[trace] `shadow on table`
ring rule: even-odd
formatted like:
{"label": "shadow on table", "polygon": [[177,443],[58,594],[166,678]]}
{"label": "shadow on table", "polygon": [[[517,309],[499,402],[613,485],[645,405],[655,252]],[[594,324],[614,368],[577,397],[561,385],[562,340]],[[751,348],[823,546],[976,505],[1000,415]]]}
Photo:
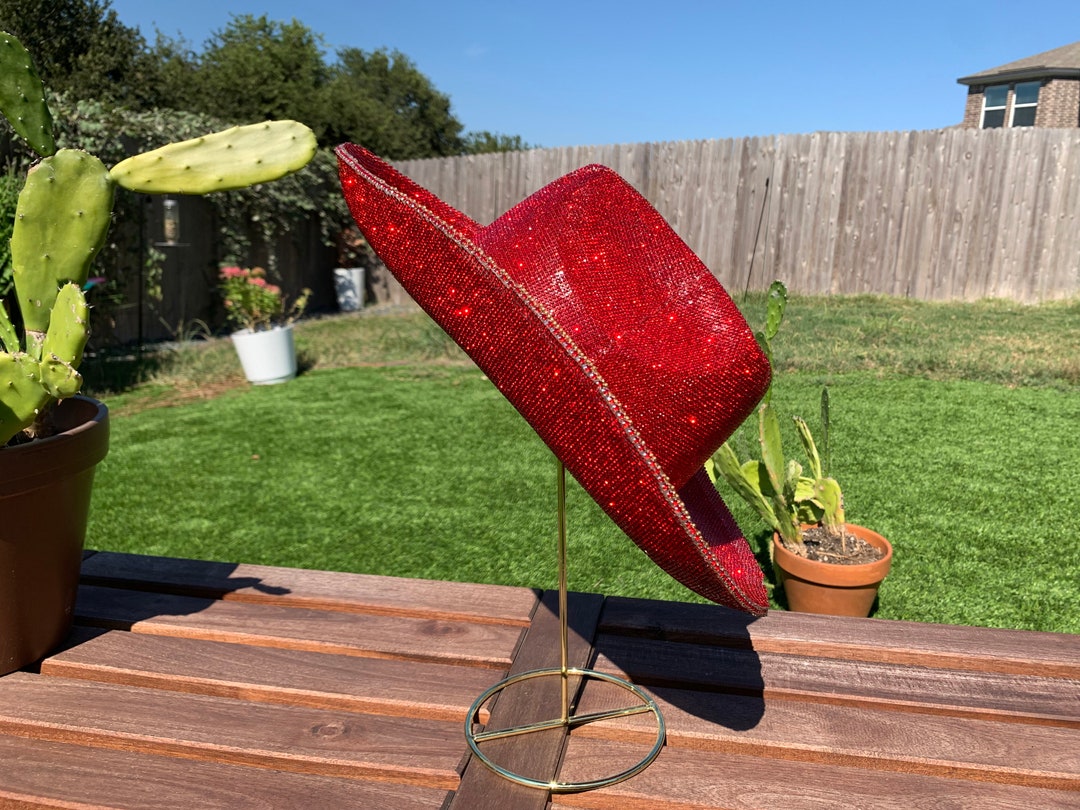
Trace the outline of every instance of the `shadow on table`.
{"label": "shadow on table", "polygon": [[[762,661],[752,645],[749,628],[756,618],[740,612],[714,605],[612,597],[604,598],[598,624],[586,609],[575,612],[575,605],[584,605],[589,595],[571,593],[568,621],[571,638],[592,639],[593,652],[587,667],[620,676],[643,688],[669,707],[662,711],[681,711],[712,724],[735,730],[753,729],[764,715]],[[537,609],[553,614],[546,620],[557,622],[557,610],[545,599]],[[559,654],[558,644],[552,640],[551,665],[557,665]]]}
{"label": "shadow on table", "polygon": [[[761,661],[752,647],[749,628],[754,619],[749,615],[714,605],[609,597],[593,594],[570,594],[568,624],[578,648],[591,658],[577,664],[618,674],[656,694],[662,701],[704,720],[732,729],[754,728],[764,713]],[[97,552],[84,559],[76,611],[76,632],[68,644],[98,630],[129,630],[142,621],[184,624],[173,619],[202,613],[225,599],[262,601],[289,594],[291,589],[266,583],[260,577],[236,576],[238,564]],[[531,627],[544,626],[528,668],[557,666],[559,662],[558,603],[549,592],[538,607]]]}
{"label": "shadow on table", "polygon": [[247,590],[270,596],[281,596],[292,592],[288,588],[266,584],[260,577],[232,576],[240,565],[233,563],[115,554],[99,552],[89,554],[84,558],[75,614],[76,625],[127,630],[141,621],[170,616],[187,616],[199,613],[232,594]]}

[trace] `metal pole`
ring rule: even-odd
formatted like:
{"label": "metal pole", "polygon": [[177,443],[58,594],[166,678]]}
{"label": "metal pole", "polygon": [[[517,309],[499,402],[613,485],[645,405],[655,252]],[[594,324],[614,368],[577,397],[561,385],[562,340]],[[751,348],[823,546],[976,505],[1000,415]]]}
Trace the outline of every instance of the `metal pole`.
{"label": "metal pole", "polygon": [[558,538],[558,576],[560,632],[560,663],[562,710],[562,721],[564,725],[568,724],[570,715],[568,679],[568,627],[567,582],[567,529],[565,496],[566,490],[566,477],[564,464],[557,458],[557,516]]}

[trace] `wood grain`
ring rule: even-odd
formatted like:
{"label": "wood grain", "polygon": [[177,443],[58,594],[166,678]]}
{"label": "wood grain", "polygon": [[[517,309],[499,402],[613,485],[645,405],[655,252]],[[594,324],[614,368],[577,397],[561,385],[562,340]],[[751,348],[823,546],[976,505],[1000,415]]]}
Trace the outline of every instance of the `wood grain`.
{"label": "wood grain", "polygon": [[165,807],[192,810],[307,808],[386,807],[395,810],[438,810],[447,796],[446,790],[385,782],[315,776],[261,768],[255,780],[248,768],[126,751],[96,748],[0,735],[0,810],[39,808],[74,810],[160,810]]}
{"label": "wood grain", "polygon": [[539,595],[531,589],[494,585],[482,585],[295,569],[105,552],[99,552],[83,562],[82,582],[225,600],[263,603],[337,611],[413,617],[420,616],[460,621],[527,626]]}
{"label": "wood grain", "polygon": [[40,672],[45,675],[242,699],[251,701],[461,722],[475,697],[501,678],[501,672],[467,666],[335,655],[323,653],[113,631],[104,632],[76,629],[69,641],[69,647],[44,661]]}
{"label": "wood grain", "polygon": [[34,739],[311,774],[363,778],[446,789],[458,787],[458,768],[462,758],[459,724],[406,718],[393,718],[342,711],[271,705],[205,695],[185,694],[20,673],[5,676],[0,691],[0,733]]}
{"label": "wood grain", "polygon": [[418,661],[446,661],[499,669],[507,669],[524,630],[516,625],[484,624],[458,620],[348,613],[259,603],[249,603],[81,585],[76,604],[76,619],[80,624],[138,632],[369,657],[387,657]]}
{"label": "wood grain", "polygon": [[[914,808],[947,808],[954,810],[1064,810],[1078,806],[1076,792],[1033,788],[850,767],[786,761],[763,762],[756,757],[707,752],[669,747],[641,774],[624,783],[589,793],[553,796],[554,806],[627,810],[706,810],[713,807],[728,810],[760,810],[765,807],[792,810],[849,810],[910,810]],[[624,761],[629,754],[625,744],[575,737],[571,739],[562,776],[567,778],[609,762]]]}
{"label": "wood grain", "polygon": [[753,289],[765,289],[774,278],[782,278],[793,292],[823,294],[873,293],[936,300],[1001,297],[1030,302],[1067,297],[1077,293],[1076,255],[1080,254],[1076,177],[1080,172],[1080,130],[1033,128],[987,130],[952,128],[930,131],[786,134],[733,139],[557,148],[510,153],[394,162],[398,169],[483,225],[557,177],[592,162],[609,166],[641,192],[729,290],[742,290],[751,275]]}
{"label": "wood grain", "polygon": [[[85,557],[96,571],[80,593],[77,624],[67,643],[32,670],[0,677],[0,808],[361,807],[546,810],[549,791],[514,785],[470,757],[464,734],[465,717],[475,698],[504,675],[559,665],[559,625],[554,591],[537,604],[532,591],[461,587],[393,580],[381,597],[378,579],[98,553]],[[1052,810],[1077,806],[1080,795],[1080,688],[1076,637],[775,613],[759,621],[713,606],[570,594],[569,664],[628,676],[654,694],[667,720],[667,747],[643,774],[605,790],[552,797],[555,806],[716,810],[720,808],[1000,808]],[[635,717],[481,744],[497,763],[528,776],[574,781],[614,774],[639,761],[656,737],[651,717]],[[558,716],[558,677],[523,682],[498,694],[479,719],[492,729]],[[575,710],[578,714],[628,704],[626,692],[590,679]],[[825,162],[819,168],[841,185],[871,157],[853,152],[851,165]],[[445,607],[470,593],[478,605]],[[537,609],[523,626],[519,612],[530,604]],[[896,148],[928,148],[899,137]],[[800,148],[827,149],[827,142],[810,140]],[[841,205],[838,218],[857,216]],[[832,246],[840,256],[858,249]],[[675,149],[680,162],[694,155]]]}
{"label": "wood grain", "polygon": [[773,652],[810,657],[839,658],[863,661],[1049,677],[1080,679],[1080,635],[868,619],[857,622],[841,622],[826,616],[775,611],[760,619],[713,606],[612,597],[606,601],[600,627],[603,632],[670,640],[750,648],[760,653]]}
{"label": "wood grain", "polygon": [[[1042,726],[1021,726],[1004,722],[919,714],[898,715],[895,711],[792,700],[764,701],[746,696],[656,688],[652,691],[667,721],[669,746],[760,757],[764,762],[779,759],[837,765],[857,765],[864,768],[1067,790],[1080,790],[1080,751],[1076,730]],[[647,748],[656,736],[650,719],[640,716],[583,727],[574,734],[635,743]],[[598,711],[621,705],[591,683],[586,686],[581,710]]]}
{"label": "wood grain", "polygon": [[1080,728],[1080,681],[891,664],[768,653],[675,642],[641,641],[625,636],[600,635],[597,642],[599,669],[625,675],[640,683],[763,696],[768,699],[809,699],[836,705],[854,705]]}
{"label": "wood grain", "polygon": [[[452,810],[503,810],[508,807],[517,810],[543,810],[547,804],[547,791],[516,784],[497,775],[474,757],[468,763],[451,806]],[[564,730],[559,730],[482,743],[481,749],[491,760],[507,770],[537,780],[550,780],[556,776],[566,741]],[[486,729],[504,729],[542,720],[558,718],[561,712],[561,695],[560,678],[529,679],[496,695]],[[557,593],[548,591],[508,675],[560,666],[560,651]],[[568,640],[568,666],[583,667],[588,665],[592,648],[592,640],[603,599],[597,595],[570,594],[568,603],[571,628]]]}

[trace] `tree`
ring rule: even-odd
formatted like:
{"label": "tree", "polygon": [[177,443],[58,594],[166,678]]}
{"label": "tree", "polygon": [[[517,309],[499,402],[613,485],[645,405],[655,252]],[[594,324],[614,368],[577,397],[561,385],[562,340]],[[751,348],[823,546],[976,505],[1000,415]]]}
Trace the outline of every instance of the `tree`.
{"label": "tree", "polygon": [[338,61],[331,69],[331,78],[326,92],[327,105],[331,113],[327,136],[330,142],[350,141],[360,144],[389,159],[423,158],[459,154],[463,151],[462,124],[452,115],[449,97],[437,90],[408,57],[396,50],[391,52],[381,49],[369,52],[354,48],[346,48],[338,52]]}
{"label": "tree", "polygon": [[147,56],[154,69],[148,73],[144,110],[163,108],[190,111],[200,110],[200,97],[197,86],[198,56],[184,38],[173,39],[157,31],[154,45],[148,49]]}
{"label": "tree", "polygon": [[287,23],[269,20],[266,16],[236,15],[225,28],[211,36],[199,60],[193,79],[195,93],[189,104],[191,108],[237,124],[251,123],[272,118],[299,120],[321,136],[327,127],[322,93],[328,78],[323,55],[321,38],[297,20]]}
{"label": "tree", "polygon": [[69,94],[77,98],[93,98],[121,105],[140,106],[144,103],[147,80],[154,69],[143,38],[137,28],[130,28],[122,24],[106,0],[0,0],[0,28],[18,37],[33,55],[46,87],[54,91]]}
{"label": "tree", "polygon": [[500,133],[495,133],[486,130],[467,133],[464,140],[464,150],[466,154],[483,154],[499,152],[522,151],[537,147],[525,143],[520,135],[507,135]]}
{"label": "tree", "polygon": [[324,147],[355,141],[392,160],[530,149],[519,137],[484,131],[463,135],[463,126],[453,114],[449,97],[439,91],[408,57],[398,51],[342,49],[333,64],[326,64],[323,38],[295,19],[288,23],[247,15],[234,15],[223,29],[214,33],[199,54],[184,39],[173,39],[158,32],[151,47],[137,28],[123,26],[108,0],[0,0],[0,28],[16,35],[33,54],[47,88],[75,99],[94,100],[134,110],[171,109],[202,113],[235,125],[274,118],[294,118],[312,127]]}

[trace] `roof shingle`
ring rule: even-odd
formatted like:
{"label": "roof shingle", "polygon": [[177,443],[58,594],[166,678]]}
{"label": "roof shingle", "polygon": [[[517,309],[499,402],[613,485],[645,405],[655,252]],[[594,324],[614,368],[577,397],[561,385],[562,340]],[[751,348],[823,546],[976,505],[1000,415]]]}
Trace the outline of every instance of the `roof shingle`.
{"label": "roof shingle", "polygon": [[984,71],[960,78],[956,82],[963,84],[979,84],[989,79],[1002,78],[1020,78],[1050,76],[1080,76],[1080,41],[1027,57]]}

